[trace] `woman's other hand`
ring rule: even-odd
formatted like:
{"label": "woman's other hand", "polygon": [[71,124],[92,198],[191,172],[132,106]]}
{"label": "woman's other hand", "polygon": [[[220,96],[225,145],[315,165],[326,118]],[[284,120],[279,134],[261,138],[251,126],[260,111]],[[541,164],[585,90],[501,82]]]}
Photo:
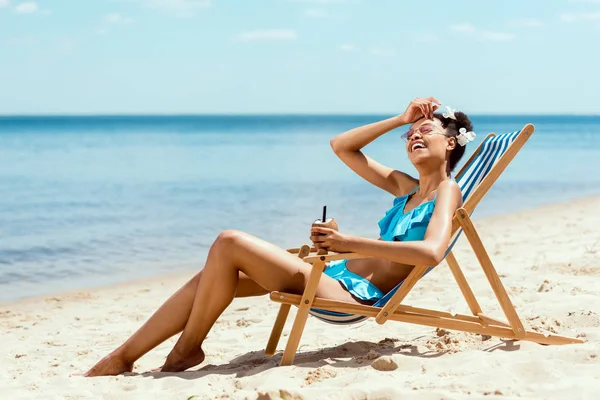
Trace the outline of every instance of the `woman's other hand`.
{"label": "woman's other hand", "polygon": [[344,253],[345,252],[351,252],[351,249],[354,237],[349,235],[342,234],[335,230],[329,228],[319,227],[312,227],[310,239],[314,244],[317,249],[325,249],[329,251]]}

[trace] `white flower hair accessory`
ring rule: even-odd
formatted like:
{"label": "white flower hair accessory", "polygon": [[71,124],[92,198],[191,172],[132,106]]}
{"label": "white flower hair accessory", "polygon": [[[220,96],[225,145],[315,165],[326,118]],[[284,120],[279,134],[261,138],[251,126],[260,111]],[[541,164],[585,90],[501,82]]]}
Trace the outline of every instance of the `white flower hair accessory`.
{"label": "white flower hair accessory", "polygon": [[476,135],[475,133],[471,131],[467,131],[466,128],[462,127],[459,129],[459,133],[456,137],[459,145],[464,147],[467,143],[472,141],[475,139]]}
{"label": "white flower hair accessory", "polygon": [[449,107],[450,106],[445,106],[446,110],[446,112],[442,114],[444,118],[450,118],[455,120],[457,119],[455,115],[455,110]]}

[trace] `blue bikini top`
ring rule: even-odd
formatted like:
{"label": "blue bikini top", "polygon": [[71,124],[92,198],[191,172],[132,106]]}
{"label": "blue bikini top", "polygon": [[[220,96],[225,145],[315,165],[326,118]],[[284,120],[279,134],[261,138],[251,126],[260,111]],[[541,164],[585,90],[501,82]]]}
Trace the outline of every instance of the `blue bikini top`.
{"label": "blue bikini top", "polygon": [[378,222],[380,229],[380,237],[386,241],[412,241],[423,240],[435,206],[435,198],[419,205],[405,214],[404,211],[408,198],[417,191],[418,187],[408,194],[394,199],[393,206],[387,211],[385,216]]}

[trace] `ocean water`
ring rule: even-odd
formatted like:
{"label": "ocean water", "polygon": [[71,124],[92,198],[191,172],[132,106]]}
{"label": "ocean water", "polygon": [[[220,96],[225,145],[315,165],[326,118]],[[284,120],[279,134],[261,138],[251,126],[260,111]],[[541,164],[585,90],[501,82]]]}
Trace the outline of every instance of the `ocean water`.
{"label": "ocean water", "polygon": [[[181,270],[200,269],[214,238],[224,229],[240,229],[287,248],[308,243],[309,227],[326,204],[344,232],[377,238],[377,223],[393,200],[392,196],[363,181],[338,160],[329,147],[329,139],[347,129],[386,117],[378,116],[87,116],[83,117],[0,117],[0,301],[106,284]],[[503,213],[600,193],[600,117],[560,116],[473,116],[477,140],[468,149],[464,161],[488,132],[513,132],[529,122],[536,124],[536,132],[479,206],[475,216]],[[412,173],[416,172],[408,162],[399,130],[391,132],[366,147],[365,152],[382,163]]]}

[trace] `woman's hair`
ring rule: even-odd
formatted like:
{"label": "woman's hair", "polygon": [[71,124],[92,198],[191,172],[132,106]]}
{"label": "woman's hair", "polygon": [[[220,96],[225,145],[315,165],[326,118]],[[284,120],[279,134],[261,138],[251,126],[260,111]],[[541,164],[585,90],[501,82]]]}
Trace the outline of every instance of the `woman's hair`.
{"label": "woman's hair", "polygon": [[[446,118],[440,113],[435,113],[433,117],[440,120],[447,133],[447,137],[456,137],[459,133],[459,129],[464,127],[468,131],[472,131],[473,127],[471,122],[465,113],[461,112],[455,112],[454,115],[457,119]],[[456,147],[452,151],[449,158],[449,170],[452,172],[464,154],[466,146],[461,146],[457,143]]]}

